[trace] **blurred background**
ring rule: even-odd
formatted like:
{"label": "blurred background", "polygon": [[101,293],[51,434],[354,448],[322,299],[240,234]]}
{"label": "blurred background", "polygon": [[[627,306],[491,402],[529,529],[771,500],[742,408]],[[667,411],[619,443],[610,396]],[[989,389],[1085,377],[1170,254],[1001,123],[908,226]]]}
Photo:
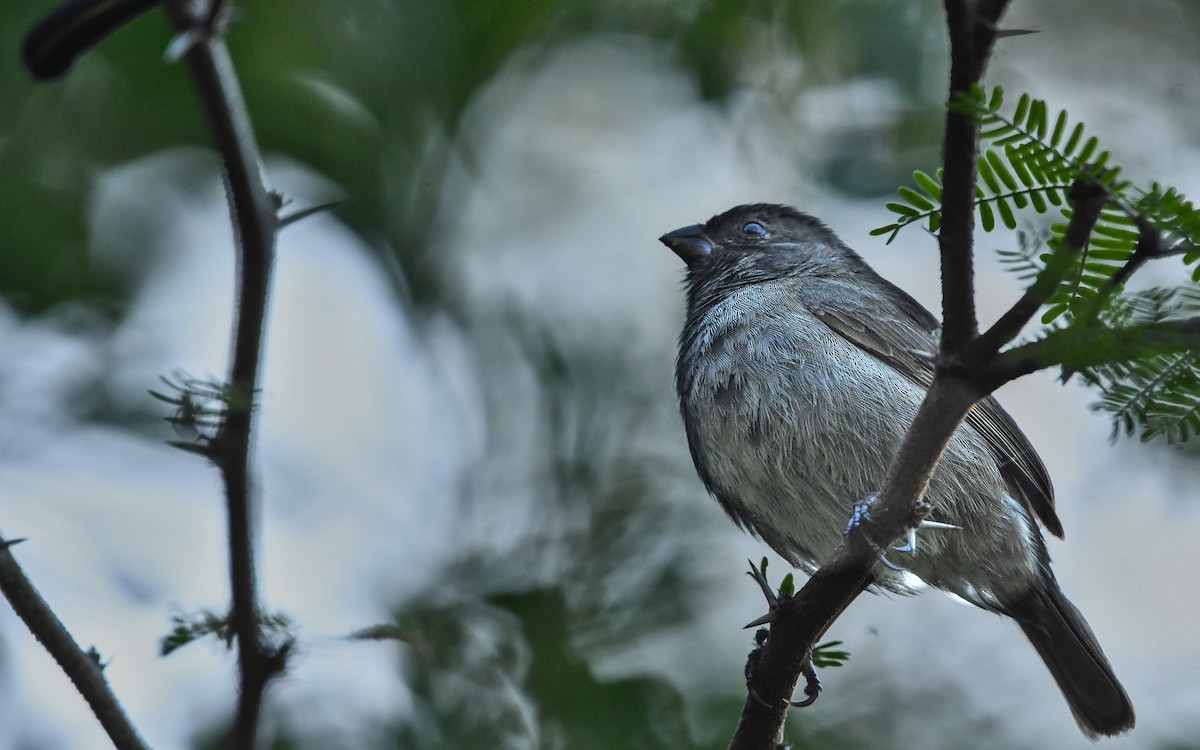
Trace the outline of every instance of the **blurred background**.
{"label": "blurred background", "polygon": [[[729,523],[693,474],[671,388],[674,344],[682,314],[682,264],[655,238],[744,201],[787,202],[823,218],[881,272],[939,310],[935,240],[913,228],[888,247],[867,231],[889,221],[883,203],[914,169],[936,168],[947,66],[941,5],[931,0],[446,0],[442,2],[265,0],[242,3],[228,39],[258,133],[269,183],[299,206],[338,199],[340,209],[286,228],[279,241],[259,424],[261,582],[267,606],[293,617],[301,641],[290,672],[269,689],[265,736],[273,748],[724,748],[744,699],[742,669],[764,601],[744,570],[766,553],[776,582],[788,567]],[[146,395],[175,371],[218,377],[225,371],[235,262],[219,172],[184,67],[162,61],[170,33],[160,12],[146,14],[103,43],[60,82],[35,85],[17,61],[21,34],[50,4],[15,0],[0,5],[0,531],[29,539],[14,552],[76,637],[110,660],[106,674],[154,748],[213,748],[234,704],[235,660],[211,639],[159,658],[173,616],[227,605],[222,495],[216,471],[170,446],[165,406]],[[1062,586],[1088,617],[1138,708],[1138,729],[1105,748],[1200,749],[1200,502],[1196,449],[1118,441],[1084,389],[1043,372],[999,394],[1041,452],[1055,480],[1068,540],[1049,543]],[[847,666],[822,671],[826,692],[813,708],[792,711],[787,734],[796,748],[1087,748],[1053,682],[1014,624],[929,592],[916,598],[861,597],[831,631],[852,654]],[[1159,180],[1200,195],[1200,6],[1188,1],[1065,0],[1051,5],[1016,1],[1007,23],[1044,32],[1001,42],[989,80],[1042,97],[1088,123],[1136,181]],[[0,606],[0,749],[104,748],[108,741],[66,679],[6,606]],[[1022,290],[993,260],[1016,239],[999,233],[980,238],[979,298],[985,320],[1004,310]],[[404,641],[348,641],[351,631],[394,622]]]}

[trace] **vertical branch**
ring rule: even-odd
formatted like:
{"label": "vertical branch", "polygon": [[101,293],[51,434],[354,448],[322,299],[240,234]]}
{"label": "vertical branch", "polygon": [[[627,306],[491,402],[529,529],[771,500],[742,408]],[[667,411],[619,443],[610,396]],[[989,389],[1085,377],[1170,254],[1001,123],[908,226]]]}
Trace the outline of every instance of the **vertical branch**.
{"label": "vertical branch", "polygon": [[[973,118],[948,108],[946,118],[943,154],[943,209],[939,240],[942,280],[943,314],[942,351],[952,357],[963,349],[977,333],[973,278],[973,242],[977,144],[977,128]],[[967,92],[980,80],[996,36],[996,26],[1007,5],[1007,0],[944,0],[951,47],[949,101]]]}
{"label": "vertical branch", "polygon": [[0,590],[18,616],[59,665],[85,700],[117,750],[147,750],[147,746],[127,716],[103,675],[103,667],[94,651],[83,651],[26,576],[8,549],[19,540],[5,540],[0,536]]}
{"label": "vertical branch", "polygon": [[[254,485],[251,466],[253,406],[257,391],[275,236],[279,226],[276,204],[265,186],[259,168],[258,151],[244,101],[222,35],[229,14],[229,0],[68,0],[44,18],[27,34],[23,49],[25,64],[36,77],[49,78],[64,74],[79,55],[137,15],[164,1],[167,15],[180,32],[180,42],[216,146],[221,155],[238,251],[238,280],[231,362],[224,392],[225,407],[219,427],[204,451],[221,470],[227,501],[231,606],[228,623],[238,645],[240,691],[230,746],[253,750],[264,691],[271,678],[283,671],[291,644],[271,645],[263,638],[256,582],[254,544]],[[0,540],[0,587],[25,622],[72,679],[119,748],[137,749],[144,746],[107,687],[98,662],[80,649],[34,589]]]}
{"label": "vertical branch", "polygon": [[211,456],[221,472],[227,499],[231,597],[230,626],[237,640],[240,678],[239,698],[230,746],[250,750],[254,745],[263,695],[268,682],[284,668],[288,647],[272,649],[261,633],[254,553],[254,484],[250,462],[254,400],[257,395],[264,328],[277,224],[276,207],[264,184],[258,162],[258,152],[249,118],[231,61],[221,35],[224,13],[214,13],[215,5],[174,0],[166,7],[172,20],[189,44],[185,57],[223,165],[239,255],[234,338],[228,385],[231,395],[221,424],[211,444]]}

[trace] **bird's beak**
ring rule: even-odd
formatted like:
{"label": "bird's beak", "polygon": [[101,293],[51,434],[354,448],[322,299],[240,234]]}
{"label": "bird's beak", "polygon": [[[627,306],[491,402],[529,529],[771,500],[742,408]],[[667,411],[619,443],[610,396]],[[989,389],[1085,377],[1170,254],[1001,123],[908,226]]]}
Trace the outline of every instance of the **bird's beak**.
{"label": "bird's beak", "polygon": [[714,244],[705,233],[703,226],[698,224],[683,227],[665,234],[658,239],[673,251],[690,266],[696,262],[711,255],[714,249]]}

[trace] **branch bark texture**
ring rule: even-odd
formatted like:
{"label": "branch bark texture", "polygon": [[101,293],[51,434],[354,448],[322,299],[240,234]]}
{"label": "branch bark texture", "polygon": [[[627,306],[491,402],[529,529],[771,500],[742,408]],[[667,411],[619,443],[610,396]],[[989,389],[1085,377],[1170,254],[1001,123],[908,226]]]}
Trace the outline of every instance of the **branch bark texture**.
{"label": "branch bark texture", "polygon": [[30,631],[50,654],[83,697],[117,750],[148,750],[147,746],[135,728],[103,675],[103,668],[96,654],[82,649],[24,573],[9,549],[14,543],[0,538],[0,589],[14,611]]}
{"label": "branch bark texture", "polygon": [[[838,617],[871,582],[871,570],[879,559],[878,550],[869,546],[862,535],[851,534],[793,598],[781,600],[752,681],[751,691],[729,746],[730,750],[774,750],[779,742],[789,703],[807,654]],[[884,548],[927,515],[931,507],[920,502],[936,464],[953,433],[980,394],[972,383],[956,378],[939,378],[934,382],[894,460],[872,508],[872,536]]]}
{"label": "branch bark texture", "polygon": [[218,5],[174,0],[166,8],[179,33],[192,36],[185,57],[224,168],[239,257],[234,336],[227,384],[232,395],[222,422],[210,446],[210,454],[221,473],[226,492],[231,596],[230,624],[237,640],[240,681],[239,697],[230,747],[251,750],[255,744],[263,696],[268,682],[284,669],[287,648],[273,649],[266,642],[261,631],[254,548],[254,479],[251,466],[252,434],[272,265],[277,227],[276,208],[262,178],[255,139],[238,81],[221,34],[224,18]]}

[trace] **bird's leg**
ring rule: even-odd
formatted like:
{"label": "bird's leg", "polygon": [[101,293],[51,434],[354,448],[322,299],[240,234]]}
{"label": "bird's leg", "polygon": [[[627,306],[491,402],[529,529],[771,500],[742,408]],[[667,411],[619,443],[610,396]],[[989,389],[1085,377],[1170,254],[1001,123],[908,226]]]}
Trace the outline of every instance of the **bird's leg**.
{"label": "bird's leg", "polygon": [[[898,572],[902,572],[903,568],[895,565],[887,559],[883,549],[871,535],[866,527],[872,522],[870,510],[876,499],[876,494],[872,493],[854,504],[852,515],[844,531],[844,536],[848,537],[851,533],[858,531],[877,554],[884,565]],[[915,553],[917,548],[917,540],[916,533],[918,528],[939,529],[960,529],[957,525],[927,520],[922,520],[916,527],[910,528],[907,532],[904,544],[892,546],[893,550],[901,552]]]}
{"label": "bird's leg", "polygon": [[744,671],[748,693],[756,702],[766,708],[770,708],[766,702],[759,696],[753,686],[754,677],[761,659],[762,651],[768,636],[768,629],[762,628],[756,632],[755,641],[756,645],[748,655]]}
{"label": "bird's leg", "polygon": [[[813,704],[819,696],[822,690],[822,685],[816,673],[816,667],[810,650],[806,655],[801,667],[801,674],[806,678],[806,685],[804,691],[806,697],[799,701],[787,701],[788,705],[795,707],[806,707]],[[756,646],[749,654],[745,668],[745,674],[749,695],[759,704],[767,708],[771,708],[758,694],[753,686],[754,676],[760,662],[762,651],[768,637],[768,630],[761,629],[756,632],[755,642]]]}
{"label": "bird's leg", "polygon": [[870,509],[876,499],[877,495],[873,493],[854,503],[851,516],[842,534],[847,538],[853,533],[858,532],[883,564],[894,571],[903,572],[902,568],[890,562],[886,557],[884,550],[873,537],[867,528],[872,522]]}
{"label": "bird's leg", "polygon": [[800,701],[791,701],[790,705],[794,707],[805,707],[813,704],[820,695],[822,688],[821,682],[817,675],[811,649],[806,655],[803,663],[801,667],[801,674],[806,678],[806,686],[804,691],[806,698]]}

